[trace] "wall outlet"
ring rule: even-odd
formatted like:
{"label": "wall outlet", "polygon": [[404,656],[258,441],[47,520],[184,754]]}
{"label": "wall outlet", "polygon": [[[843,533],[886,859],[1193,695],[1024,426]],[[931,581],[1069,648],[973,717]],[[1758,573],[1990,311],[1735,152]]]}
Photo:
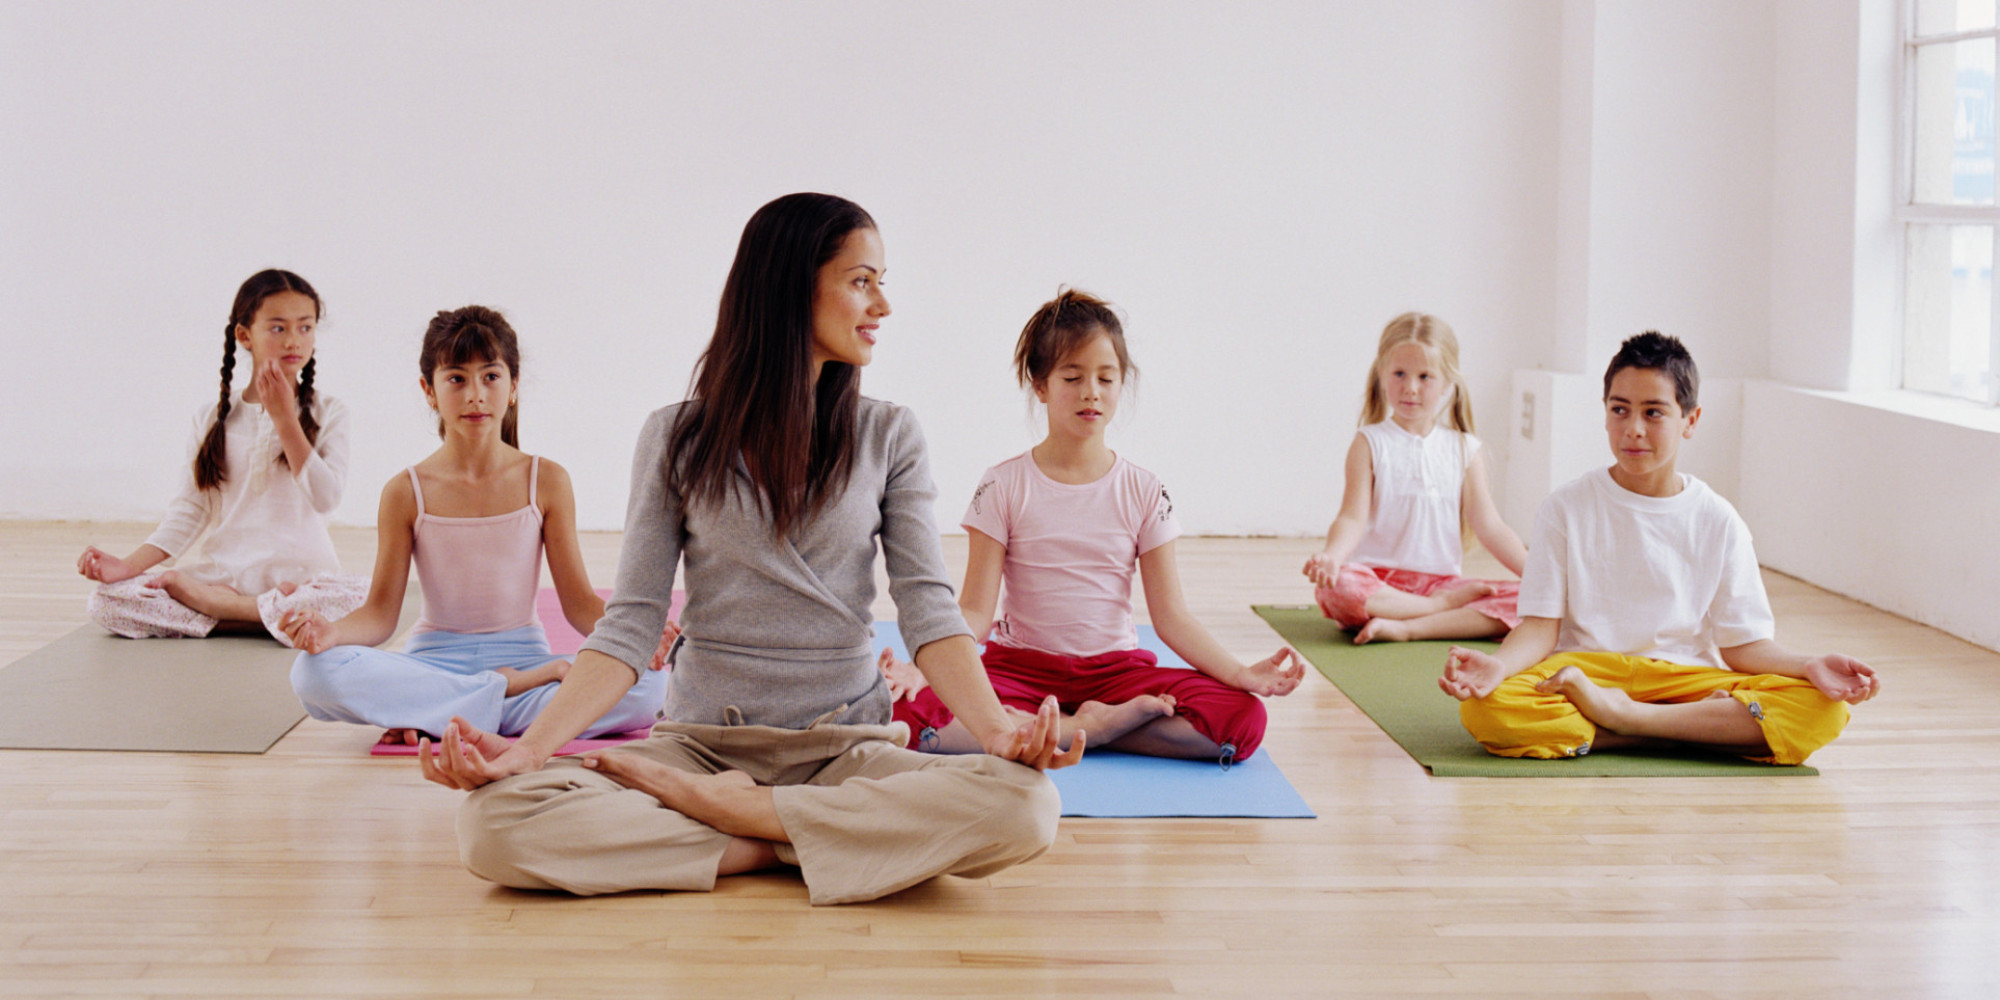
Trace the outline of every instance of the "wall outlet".
{"label": "wall outlet", "polygon": [[1536,405],[1535,395],[1531,392],[1524,392],[1521,396],[1520,423],[1520,437],[1524,440],[1532,441],[1534,437],[1534,417]]}

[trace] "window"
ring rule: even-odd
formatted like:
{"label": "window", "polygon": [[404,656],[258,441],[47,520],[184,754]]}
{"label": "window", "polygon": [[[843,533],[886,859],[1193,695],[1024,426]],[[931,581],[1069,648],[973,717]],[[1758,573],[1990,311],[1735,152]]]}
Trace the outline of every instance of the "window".
{"label": "window", "polygon": [[1904,228],[1905,254],[1903,385],[1907,388],[1962,397],[1990,404],[2000,403],[2000,316],[1993,299],[1993,265],[2000,236],[2000,210],[1995,197],[1995,55],[2000,42],[2000,0],[1907,0],[1905,7],[1905,64],[1903,194],[1897,215]]}

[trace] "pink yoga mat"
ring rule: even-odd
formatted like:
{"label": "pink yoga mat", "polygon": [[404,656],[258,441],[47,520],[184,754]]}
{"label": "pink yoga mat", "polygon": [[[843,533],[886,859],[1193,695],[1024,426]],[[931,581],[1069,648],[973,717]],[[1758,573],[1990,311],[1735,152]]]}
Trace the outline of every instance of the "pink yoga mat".
{"label": "pink yoga mat", "polygon": [[[594,738],[573,740],[558,750],[556,756],[572,755],[619,746],[625,743],[644,738],[650,734],[650,730],[643,729],[624,733],[618,733]],[[418,748],[405,744],[377,744],[371,745],[370,756],[416,756]]]}
{"label": "pink yoga mat", "polygon": [[[579,651],[586,637],[575,630],[563,615],[559,596],[553,588],[544,587],[538,590],[536,609],[545,631],[551,652],[559,656],[570,656]],[[644,729],[594,738],[573,740],[557,751],[558,756],[571,755],[615,746],[646,737],[651,730]],[[369,753],[373,756],[414,756],[418,748],[405,744],[377,744],[372,745]],[[685,591],[675,590],[670,608],[669,616],[677,620],[686,601]],[[610,589],[598,588],[596,592],[607,599],[613,594]]]}
{"label": "pink yoga mat", "polygon": [[[586,637],[576,631],[564,617],[559,597],[554,589],[545,587],[538,591],[536,609],[545,631],[551,652],[559,656],[569,656],[579,651]],[[685,591],[676,589],[668,612],[671,618],[678,620],[686,601]],[[607,599],[611,598],[612,590],[598,587],[597,593]]]}

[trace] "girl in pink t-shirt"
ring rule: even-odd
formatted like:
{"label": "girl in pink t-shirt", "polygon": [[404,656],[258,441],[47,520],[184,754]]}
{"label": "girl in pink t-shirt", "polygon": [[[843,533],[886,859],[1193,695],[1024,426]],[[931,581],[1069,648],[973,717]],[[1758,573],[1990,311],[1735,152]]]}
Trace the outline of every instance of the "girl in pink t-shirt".
{"label": "girl in pink t-shirt", "polygon": [[[982,659],[995,690],[1007,707],[1027,714],[1053,694],[1065,714],[1060,738],[1065,748],[1080,730],[1089,745],[1167,757],[1238,760],[1250,758],[1263,738],[1266,713],[1257,695],[1286,695],[1302,681],[1304,665],[1289,647],[1248,666],[1228,654],[1187,610],[1179,582],[1173,544],[1180,531],[1168,493],[1157,477],[1115,454],[1105,443],[1105,432],[1132,369],[1119,320],[1106,303],[1085,293],[1066,289],[1031,317],[1015,349],[1016,376],[1047,407],[1049,434],[1030,451],[996,465],[983,476],[962,522],[970,537],[969,565],[959,604],[975,636],[989,636]],[[914,669],[884,652],[883,665],[896,695],[896,716],[910,725],[920,747],[945,752],[980,752],[981,746],[951,716]],[[1153,653],[1139,649],[1131,614],[1131,584],[1139,570],[1156,632],[1193,670],[1159,667]]]}
{"label": "girl in pink t-shirt", "polygon": [[1384,329],[1368,379],[1360,427],[1347,456],[1344,499],[1321,552],[1310,556],[1303,567],[1325,616],[1355,633],[1353,642],[1499,637],[1518,624],[1518,580],[1469,580],[1460,575],[1467,530],[1518,577],[1527,553],[1516,533],[1500,517],[1490,496],[1468,395],[1459,371],[1457,340],[1449,325],[1435,316],[1410,311],[1395,318]]}

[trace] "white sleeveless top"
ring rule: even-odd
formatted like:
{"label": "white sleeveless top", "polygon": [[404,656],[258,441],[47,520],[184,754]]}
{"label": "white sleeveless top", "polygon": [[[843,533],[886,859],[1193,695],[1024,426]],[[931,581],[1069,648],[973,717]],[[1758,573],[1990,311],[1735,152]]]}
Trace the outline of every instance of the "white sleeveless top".
{"label": "white sleeveless top", "polygon": [[1420,437],[1387,420],[1362,427],[1359,432],[1368,443],[1373,463],[1373,515],[1369,531],[1348,560],[1358,565],[1409,570],[1453,577],[1461,573],[1463,552],[1460,513],[1465,470],[1481,448],[1477,437],[1437,425],[1428,436]]}

